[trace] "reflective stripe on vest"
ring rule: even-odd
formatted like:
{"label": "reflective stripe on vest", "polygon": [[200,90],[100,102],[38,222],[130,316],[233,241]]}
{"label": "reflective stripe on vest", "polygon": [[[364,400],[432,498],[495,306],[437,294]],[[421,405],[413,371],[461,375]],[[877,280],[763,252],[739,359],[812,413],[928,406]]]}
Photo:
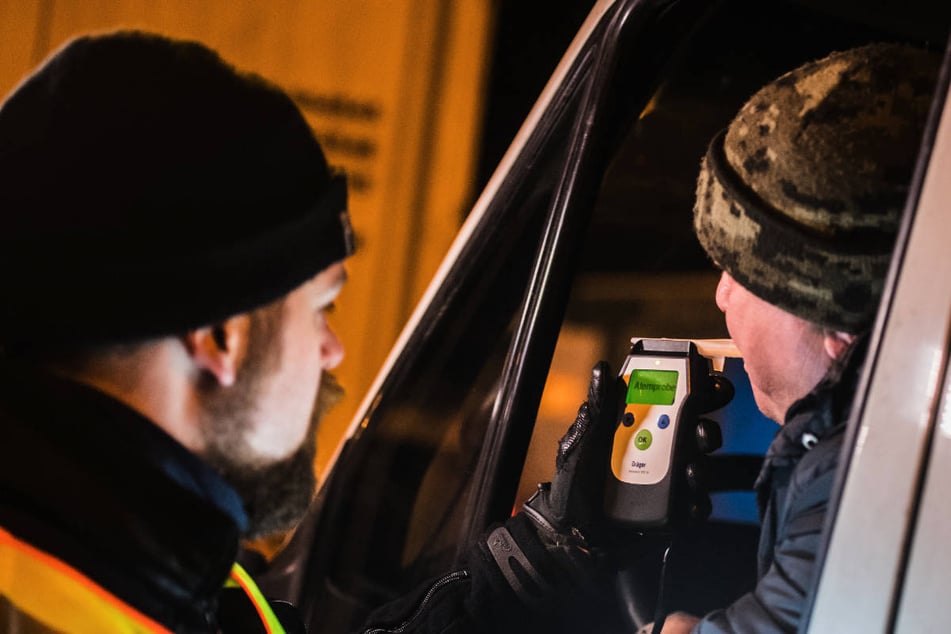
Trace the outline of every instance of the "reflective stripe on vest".
{"label": "reflective stripe on vest", "polygon": [[270,605],[248,573],[236,561],[232,567],[230,579],[225,583],[226,587],[240,587],[254,606],[265,629],[268,634],[285,634],[285,630],[274,613]]}
{"label": "reflective stripe on vest", "polygon": [[0,527],[0,596],[6,597],[17,609],[51,629],[79,634],[126,633],[131,634],[154,633],[171,634],[169,630],[122,601],[71,566],[15,537]]}

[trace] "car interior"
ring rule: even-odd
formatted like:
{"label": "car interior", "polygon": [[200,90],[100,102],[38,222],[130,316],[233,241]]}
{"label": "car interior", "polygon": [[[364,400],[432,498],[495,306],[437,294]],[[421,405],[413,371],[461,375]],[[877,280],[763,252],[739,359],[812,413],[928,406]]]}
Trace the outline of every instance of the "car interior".
{"label": "car interior", "polygon": [[[566,61],[565,72],[479,200],[481,217],[346,445],[311,512],[290,543],[257,577],[263,590],[301,606],[310,632],[346,632],[357,628],[372,609],[461,564],[467,548],[493,522],[504,521],[553,470],[556,444],[584,398],[591,367],[601,358],[617,369],[635,337],[712,338],[728,336],[713,297],[719,274],[692,235],[692,206],[699,164],[708,143],[756,89],[794,67],[838,50],[876,41],[901,41],[943,52],[951,22],[951,6],[922,0],[674,1],[634,2],[616,1]],[[736,398],[717,414],[725,442],[707,464],[713,503],[711,519],[668,535],[647,538],[602,597],[600,631],[633,631],[662,611],[677,609],[699,614],[724,606],[755,585],[758,520],[753,483],[764,453],[778,426],[756,411],[740,360],[730,360],[725,371],[736,387]],[[673,544],[661,582],[661,558],[669,543]]]}

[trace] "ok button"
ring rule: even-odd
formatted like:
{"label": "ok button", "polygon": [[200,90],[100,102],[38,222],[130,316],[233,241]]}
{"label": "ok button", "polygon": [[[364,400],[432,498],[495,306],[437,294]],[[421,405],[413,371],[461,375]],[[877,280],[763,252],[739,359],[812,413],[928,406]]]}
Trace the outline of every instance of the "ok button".
{"label": "ok button", "polygon": [[652,435],[650,431],[646,429],[641,429],[636,435],[634,439],[634,444],[637,449],[641,450],[645,450],[649,448],[652,442]]}

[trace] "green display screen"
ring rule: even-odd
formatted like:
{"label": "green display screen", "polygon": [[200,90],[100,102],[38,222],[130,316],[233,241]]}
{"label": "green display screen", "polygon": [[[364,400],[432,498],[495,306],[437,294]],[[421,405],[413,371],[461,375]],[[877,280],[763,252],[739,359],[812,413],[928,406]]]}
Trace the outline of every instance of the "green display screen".
{"label": "green display screen", "polygon": [[679,372],[671,370],[658,370],[634,369],[630,376],[627,394],[626,403],[631,404],[672,405],[675,398]]}

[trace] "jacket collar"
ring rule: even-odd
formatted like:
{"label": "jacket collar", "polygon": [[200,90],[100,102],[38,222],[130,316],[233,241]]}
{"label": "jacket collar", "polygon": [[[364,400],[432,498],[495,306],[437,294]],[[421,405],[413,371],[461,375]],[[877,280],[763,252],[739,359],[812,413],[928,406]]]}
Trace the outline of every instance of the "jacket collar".
{"label": "jacket collar", "polygon": [[811,392],[794,403],[786,413],[785,422],[768,448],[761,471],[756,481],[755,487],[762,503],[778,469],[790,469],[813,447],[825,437],[843,428],[848,419],[860,372],[865,360],[868,344],[868,336],[862,336],[855,340],[839,360],[832,365],[824,377]]}
{"label": "jacket collar", "polygon": [[0,524],[41,549],[70,563],[114,594],[173,629],[204,629],[213,619],[215,599],[230,570],[238,548],[240,533],[247,521],[238,494],[209,467],[153,423],[125,405],[93,389],[33,369],[6,365],[0,369],[0,467]]}

